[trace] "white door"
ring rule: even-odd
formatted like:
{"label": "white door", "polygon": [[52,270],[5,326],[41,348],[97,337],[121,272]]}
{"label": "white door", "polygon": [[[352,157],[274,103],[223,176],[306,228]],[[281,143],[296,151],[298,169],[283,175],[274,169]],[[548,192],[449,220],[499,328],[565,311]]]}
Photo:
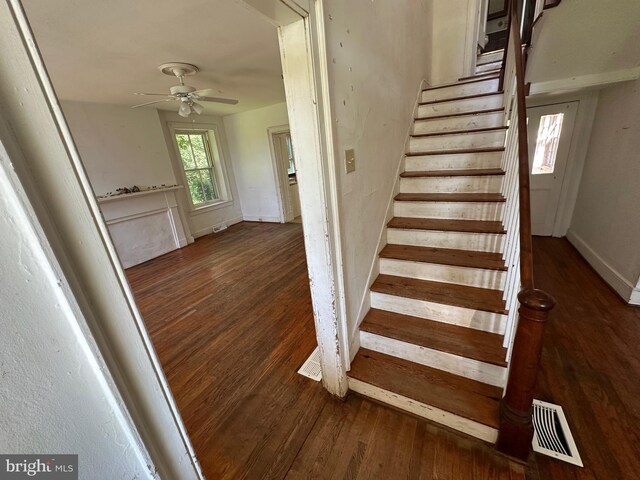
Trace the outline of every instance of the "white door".
{"label": "white door", "polygon": [[564,103],[537,107],[527,108],[530,169],[531,209],[532,234],[542,236],[552,236],[553,232],[568,158],[578,102]]}

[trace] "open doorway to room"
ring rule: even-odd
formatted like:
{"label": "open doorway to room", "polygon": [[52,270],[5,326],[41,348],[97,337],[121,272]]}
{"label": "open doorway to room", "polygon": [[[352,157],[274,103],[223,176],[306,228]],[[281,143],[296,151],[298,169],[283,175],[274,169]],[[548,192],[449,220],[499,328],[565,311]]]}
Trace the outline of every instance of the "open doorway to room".
{"label": "open doorway to room", "polygon": [[280,200],[281,214],[282,222],[286,222],[301,223],[301,214],[295,155],[290,130],[288,126],[270,127],[269,134],[272,158],[274,165],[274,172],[277,178],[278,190]]}
{"label": "open doorway to room", "polygon": [[[104,242],[115,247],[115,274],[127,276],[121,287],[134,296],[133,314],[143,313],[142,338],[151,338],[150,357],[158,356],[163,371],[156,371],[170,404],[179,407],[171,419],[183,422],[200,464],[208,478],[236,478],[250,471],[258,477],[291,461],[291,455],[270,455],[257,462],[264,451],[298,450],[306,436],[291,444],[291,437],[303,424],[309,432],[323,404],[322,387],[295,374],[321,337],[315,332],[309,277],[318,281],[314,285],[327,291],[317,297],[325,300],[315,311],[315,322],[321,322],[324,308],[336,315],[336,302],[332,300],[332,255],[318,250],[340,247],[327,234],[326,181],[321,177],[331,171],[316,158],[322,147],[313,144],[298,165],[293,146],[321,142],[319,129],[298,126],[323,124],[303,119],[307,111],[299,108],[294,119],[289,118],[280,59],[282,46],[307,42],[302,18],[285,34],[252,10],[233,0],[192,1],[199,15],[155,2],[59,2],[53,5],[35,0],[25,0],[24,6],[56,92],[48,101],[60,104],[67,124],[82,161],[81,172],[91,185],[83,191],[98,208],[96,222],[106,224]],[[312,221],[303,238],[301,224],[282,224],[268,130],[275,125],[286,125],[291,132],[278,140],[288,156],[287,180],[306,164],[306,193],[299,193]],[[301,85],[288,98],[320,98],[310,90],[308,55],[289,67],[289,79]],[[335,348],[337,336],[328,328],[322,332]],[[178,25],[188,25],[179,36],[166,35]],[[147,103],[133,96],[137,91],[153,99]],[[325,361],[322,373],[334,375]],[[336,369],[341,358],[333,354]],[[315,243],[316,229],[323,237]]]}

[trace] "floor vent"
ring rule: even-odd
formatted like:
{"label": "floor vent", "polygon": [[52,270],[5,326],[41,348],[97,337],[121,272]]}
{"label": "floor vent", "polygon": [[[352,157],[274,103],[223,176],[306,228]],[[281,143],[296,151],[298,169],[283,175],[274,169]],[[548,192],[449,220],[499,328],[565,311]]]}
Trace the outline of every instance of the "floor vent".
{"label": "floor vent", "polygon": [[577,466],[584,467],[570,430],[565,416],[561,406],[544,402],[539,400],[534,400],[533,409],[533,424],[534,428],[533,447],[534,451],[566,462]]}
{"label": "floor vent", "polygon": [[298,371],[298,373],[313,380],[317,381],[321,381],[322,377],[320,362],[320,354],[319,349],[317,346],[313,352]]}

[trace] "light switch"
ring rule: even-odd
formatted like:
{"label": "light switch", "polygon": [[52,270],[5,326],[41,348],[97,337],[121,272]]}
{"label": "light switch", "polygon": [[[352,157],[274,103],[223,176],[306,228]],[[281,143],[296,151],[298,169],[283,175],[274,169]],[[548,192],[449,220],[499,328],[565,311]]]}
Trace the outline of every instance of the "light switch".
{"label": "light switch", "polygon": [[345,160],[346,172],[347,174],[355,171],[356,166],[355,161],[355,150],[353,149],[349,149],[345,150]]}

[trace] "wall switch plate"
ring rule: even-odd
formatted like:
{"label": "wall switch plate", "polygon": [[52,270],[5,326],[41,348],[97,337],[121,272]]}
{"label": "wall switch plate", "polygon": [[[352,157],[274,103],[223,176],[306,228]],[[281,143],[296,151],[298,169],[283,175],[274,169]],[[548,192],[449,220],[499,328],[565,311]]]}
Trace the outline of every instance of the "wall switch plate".
{"label": "wall switch plate", "polygon": [[355,150],[353,149],[349,149],[345,150],[345,162],[346,172],[347,174],[355,171],[356,166],[355,163]]}

